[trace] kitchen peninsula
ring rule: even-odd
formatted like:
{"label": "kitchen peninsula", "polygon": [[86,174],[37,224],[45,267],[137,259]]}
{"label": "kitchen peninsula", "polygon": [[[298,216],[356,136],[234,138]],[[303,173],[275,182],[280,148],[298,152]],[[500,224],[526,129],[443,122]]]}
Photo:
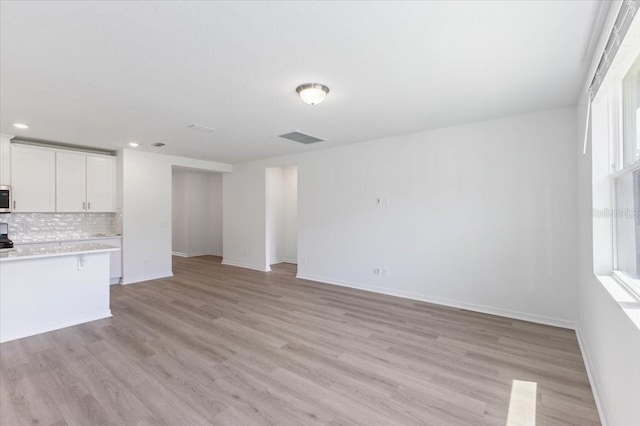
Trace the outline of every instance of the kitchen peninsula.
{"label": "kitchen peninsula", "polygon": [[0,252],[0,342],[8,341],[111,316],[110,307],[110,255],[120,248],[98,243],[69,243],[58,245],[36,245]]}

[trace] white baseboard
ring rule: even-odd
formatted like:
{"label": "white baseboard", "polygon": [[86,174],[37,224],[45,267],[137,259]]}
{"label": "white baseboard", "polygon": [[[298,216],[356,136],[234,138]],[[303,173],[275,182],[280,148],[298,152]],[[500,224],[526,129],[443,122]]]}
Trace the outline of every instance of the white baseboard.
{"label": "white baseboard", "polygon": [[277,260],[270,264],[276,264],[283,263],[296,264],[297,266],[297,260],[295,259],[281,259]]}
{"label": "white baseboard", "polygon": [[224,265],[239,267],[263,272],[267,272],[271,271],[271,268],[260,267],[252,265],[235,262],[229,261],[223,259],[221,263]]}
{"label": "white baseboard", "polygon": [[208,255],[217,256],[223,257],[221,253],[212,253],[208,252],[192,253],[187,254],[182,252],[172,251],[172,255],[175,256],[188,258],[191,257],[204,256]]}
{"label": "white baseboard", "polygon": [[597,409],[602,426],[607,426],[608,424],[605,413],[604,405],[605,405],[598,391],[600,387],[597,378],[595,374],[595,370],[590,359],[588,348],[584,339],[583,339],[580,327],[576,327],[576,332],[577,338],[582,355],[588,377],[594,397]]}
{"label": "white baseboard", "polygon": [[575,330],[577,325],[574,321],[509,310],[505,309],[443,298],[386,288],[373,288],[361,284],[315,276],[298,274],[297,278],[346,287],[377,293],[420,301],[483,313],[504,317],[521,320]]}
{"label": "white baseboard", "polygon": [[133,284],[135,283],[147,281],[164,278],[170,277],[174,276],[173,275],[172,271],[167,273],[157,274],[145,276],[136,277],[132,278],[124,277],[122,279],[122,284],[125,285]]}
{"label": "white baseboard", "polygon": [[88,315],[50,324],[43,325],[38,327],[20,330],[9,333],[3,333],[0,337],[0,343],[1,343],[35,335],[68,327],[96,320],[107,318],[112,316],[110,309],[93,314]]}

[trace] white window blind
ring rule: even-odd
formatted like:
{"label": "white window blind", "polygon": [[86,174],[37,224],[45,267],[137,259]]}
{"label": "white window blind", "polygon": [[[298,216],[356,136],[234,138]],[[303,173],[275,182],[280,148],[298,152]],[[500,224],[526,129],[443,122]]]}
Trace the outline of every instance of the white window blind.
{"label": "white window blind", "polygon": [[640,7],[640,0],[625,0],[622,4],[597,67],[589,88],[589,92],[591,100],[595,97],[612,62],[637,12]]}
{"label": "white window blind", "polygon": [[608,38],[605,46],[588,89],[589,98],[587,108],[587,114],[584,137],[583,154],[586,154],[587,149],[588,133],[591,120],[591,103],[595,97],[620,46],[640,6],[640,0],[624,0],[621,5],[620,9]]}

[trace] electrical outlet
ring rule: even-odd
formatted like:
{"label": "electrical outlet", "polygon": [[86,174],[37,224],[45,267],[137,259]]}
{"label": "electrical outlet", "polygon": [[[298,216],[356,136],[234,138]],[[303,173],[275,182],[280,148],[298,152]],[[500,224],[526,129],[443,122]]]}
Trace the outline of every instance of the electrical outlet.
{"label": "electrical outlet", "polygon": [[381,270],[380,269],[379,267],[374,267],[373,270],[373,274],[376,275],[380,275]]}
{"label": "electrical outlet", "polygon": [[389,269],[385,267],[381,269],[381,275],[385,277],[389,275]]}

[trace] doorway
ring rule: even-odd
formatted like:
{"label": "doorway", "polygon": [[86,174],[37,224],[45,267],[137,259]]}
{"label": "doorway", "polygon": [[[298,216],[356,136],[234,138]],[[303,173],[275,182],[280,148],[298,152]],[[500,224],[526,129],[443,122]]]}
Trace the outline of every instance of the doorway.
{"label": "doorway", "polygon": [[191,257],[207,255],[222,256],[222,174],[178,167],[173,167],[172,175],[172,255],[183,257]]}
{"label": "doorway", "polygon": [[296,165],[266,168],[266,258],[268,266],[283,263],[297,265],[297,201],[298,169]]}

